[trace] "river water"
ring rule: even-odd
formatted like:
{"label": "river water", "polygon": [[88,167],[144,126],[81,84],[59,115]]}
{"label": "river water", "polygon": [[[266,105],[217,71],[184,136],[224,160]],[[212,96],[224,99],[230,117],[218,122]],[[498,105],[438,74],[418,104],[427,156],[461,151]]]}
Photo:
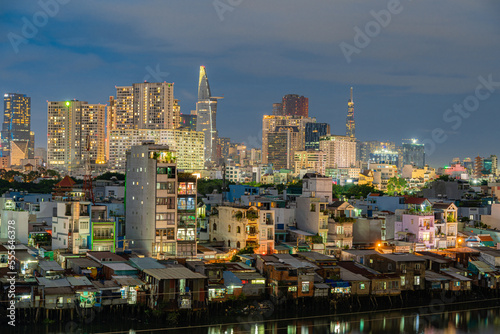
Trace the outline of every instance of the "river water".
{"label": "river water", "polygon": [[[109,319],[105,322],[91,323],[84,325],[74,323],[28,326],[17,327],[15,332],[33,334],[44,333],[126,333],[131,334],[142,333],[203,334],[237,334],[241,333],[270,334],[351,333],[386,333],[444,333],[448,334],[461,333],[500,333],[500,306],[474,306],[473,310],[445,311],[438,308],[434,310],[428,308],[368,312],[348,314],[333,316],[322,316],[296,317],[283,320],[268,320],[253,322],[251,316],[240,318],[227,318],[227,323],[222,325],[204,325],[175,328],[168,328],[142,323],[129,319]],[[10,329],[4,327],[0,333],[10,333]]]}

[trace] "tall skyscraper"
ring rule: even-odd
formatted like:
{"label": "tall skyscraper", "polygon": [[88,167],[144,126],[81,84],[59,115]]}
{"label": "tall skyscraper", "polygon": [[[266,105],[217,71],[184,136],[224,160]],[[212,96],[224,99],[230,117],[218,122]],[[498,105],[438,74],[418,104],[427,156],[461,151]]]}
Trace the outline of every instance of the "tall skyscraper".
{"label": "tall skyscraper", "polygon": [[216,125],[217,102],[220,97],[212,97],[208,80],[204,66],[200,66],[198,93],[198,101],[196,105],[196,113],[197,117],[196,130],[205,133],[205,152],[204,157],[206,167],[216,163],[217,155],[217,139],[218,135]]}
{"label": "tall skyscraper", "polygon": [[325,136],[330,134],[330,125],[326,123],[307,123],[305,127],[305,150],[319,150],[319,140],[321,136]]}
{"label": "tall skyscraper", "polygon": [[346,136],[350,137],[355,138],[355,129],[354,110],[353,93],[353,89],[351,86],[350,97],[350,98],[348,102],[348,110],[346,122]]}
{"label": "tall skyscraper", "polygon": [[[101,104],[89,104],[83,101],[71,100],[73,101],[62,101],[48,102],[47,160],[49,168],[67,171],[72,171],[79,168],[84,168],[88,156],[92,164],[103,164],[105,161],[105,110],[106,106]],[[88,154],[86,148],[89,147]]]}
{"label": "tall skyscraper", "polygon": [[273,115],[280,116],[299,116],[308,117],[308,98],[294,94],[290,94],[283,96],[281,103],[273,103]]}
{"label": "tall skyscraper", "polygon": [[1,149],[0,154],[3,156],[10,156],[11,142],[15,142],[22,141],[27,143],[28,154],[28,158],[33,158],[34,154],[34,133],[32,136],[31,127],[31,98],[26,96],[25,94],[9,93],[4,95],[4,117],[1,132]]}
{"label": "tall skyscraper", "polygon": [[404,141],[402,145],[403,155],[403,165],[411,165],[415,166],[422,169],[425,165],[425,159],[424,144],[419,144],[417,139],[409,139]]}
{"label": "tall skyscraper", "polygon": [[298,127],[298,137],[297,146],[294,150],[304,150],[305,144],[305,128],[307,123],[315,123],[317,119],[308,117],[296,116],[285,116],[263,115],[262,140],[262,163],[268,163],[268,134],[275,131],[277,127],[281,127],[283,126],[287,127],[292,126]]}
{"label": "tall skyscraper", "polygon": [[294,153],[299,150],[299,128],[296,126],[279,126],[272,132],[268,132],[268,163],[273,164],[273,169],[294,169]]}

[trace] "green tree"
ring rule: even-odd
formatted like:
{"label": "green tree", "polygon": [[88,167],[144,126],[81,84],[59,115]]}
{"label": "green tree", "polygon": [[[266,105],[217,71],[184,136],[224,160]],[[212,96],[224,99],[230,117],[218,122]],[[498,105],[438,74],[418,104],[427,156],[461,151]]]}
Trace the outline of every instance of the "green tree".
{"label": "green tree", "polygon": [[400,194],[404,193],[407,189],[407,182],[404,178],[398,177],[393,177],[388,180],[387,187],[387,192],[389,195],[393,195],[396,193]]}

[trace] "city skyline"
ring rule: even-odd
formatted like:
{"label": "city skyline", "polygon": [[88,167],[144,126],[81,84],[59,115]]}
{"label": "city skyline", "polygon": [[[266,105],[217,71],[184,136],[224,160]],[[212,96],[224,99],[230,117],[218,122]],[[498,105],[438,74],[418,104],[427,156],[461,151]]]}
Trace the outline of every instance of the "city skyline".
{"label": "city skyline", "polygon": [[[272,115],[272,104],[285,94],[300,94],[309,98],[309,115],[332,125],[331,134],[344,134],[348,87],[356,88],[356,137],[363,141],[373,140],[399,142],[404,138],[432,139],[433,130],[442,129],[446,139],[439,143],[433,140],[435,152],[426,155],[426,161],[435,166],[447,164],[455,157],[462,158],[497,154],[494,123],[500,99],[495,66],[500,50],[492,42],[500,29],[497,18],[499,4],[487,0],[472,4],[462,0],[460,6],[451,6],[447,0],[431,9],[425,3],[401,2],[401,11],[391,17],[389,22],[362,47],[355,45],[357,26],[362,32],[368,23],[376,21],[372,12],[379,13],[387,8],[387,2],[356,4],[345,2],[317,5],[276,1],[270,4],[263,2],[244,2],[221,15],[210,2],[203,4],[188,1],[173,5],[168,3],[149,6],[124,1],[118,6],[114,3],[102,4],[101,11],[91,10],[92,6],[73,2],[59,6],[58,11],[34,36],[13,47],[8,32],[22,36],[23,17],[32,20],[34,14],[44,9],[27,4],[5,4],[2,15],[4,48],[0,51],[4,60],[0,68],[3,80],[0,87],[4,93],[17,92],[32,97],[32,122],[36,137],[36,146],[44,146],[47,127],[46,101],[81,100],[104,104],[115,91],[115,86],[144,81],[175,82],[182,113],[187,114],[195,108],[198,65],[208,66],[215,96],[225,96],[218,110],[218,135],[254,147],[259,145],[262,115]],[[453,110],[455,104],[464,104],[483,80],[493,82],[491,94],[467,117],[446,122],[447,110]],[[301,10],[308,25],[291,26],[286,22],[280,30],[269,24],[283,20],[294,10]],[[232,29],[244,30],[264,13],[277,20],[261,19],[262,24],[240,41],[233,37]],[[169,18],[188,17],[188,12],[197,20],[187,19],[165,34],[160,34]],[[340,46],[342,42],[357,48],[361,52],[350,54],[348,63]],[[121,19],[102,19],[105,12],[119,7]],[[125,19],[138,13],[151,16],[150,20],[137,22]],[[230,125],[245,116],[245,126],[235,127]],[[123,36],[123,22],[131,26],[131,33]],[[444,10],[449,14],[447,20],[440,19]],[[86,39],[91,35],[101,36],[96,39]],[[186,29],[203,25],[204,29]]]}

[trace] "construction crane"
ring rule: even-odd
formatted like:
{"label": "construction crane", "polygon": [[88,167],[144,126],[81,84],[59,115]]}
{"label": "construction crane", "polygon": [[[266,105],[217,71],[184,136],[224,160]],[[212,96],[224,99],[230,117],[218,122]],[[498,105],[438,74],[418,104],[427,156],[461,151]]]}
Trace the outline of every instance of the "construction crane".
{"label": "construction crane", "polygon": [[85,196],[85,200],[90,201],[93,205],[95,201],[94,198],[93,190],[92,177],[92,172],[90,158],[90,134],[88,134],[86,138],[86,150],[87,154],[85,164],[85,173],[84,178],[83,189]]}

